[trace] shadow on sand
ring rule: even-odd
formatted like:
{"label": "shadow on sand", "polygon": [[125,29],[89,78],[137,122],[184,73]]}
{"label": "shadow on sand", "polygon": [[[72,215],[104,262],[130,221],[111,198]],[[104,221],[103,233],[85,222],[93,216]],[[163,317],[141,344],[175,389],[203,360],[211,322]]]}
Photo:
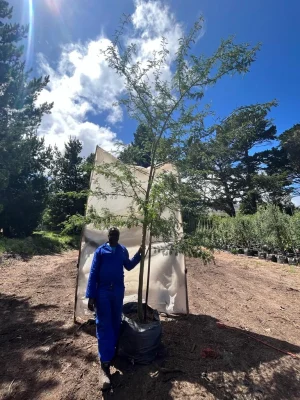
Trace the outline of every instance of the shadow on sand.
{"label": "shadow on sand", "polygon": [[[130,398],[139,399],[167,399],[181,398],[180,389],[183,398],[205,398],[208,393],[218,399],[241,399],[300,400],[300,394],[300,347],[284,341],[240,329],[233,329],[219,328],[216,319],[207,315],[190,315],[186,317],[169,318],[162,322],[163,328],[163,344],[164,350],[153,364],[146,366],[132,365],[127,360],[116,358],[113,364],[116,370],[112,375],[113,391],[104,394],[104,398],[123,400]],[[295,359],[261,343],[248,336],[250,335],[279,349],[293,353],[299,357]],[[216,358],[203,358],[202,350],[210,348],[216,352]],[[95,326],[90,326],[85,329],[90,334],[95,335]],[[181,389],[182,384],[191,383],[192,388]]]}

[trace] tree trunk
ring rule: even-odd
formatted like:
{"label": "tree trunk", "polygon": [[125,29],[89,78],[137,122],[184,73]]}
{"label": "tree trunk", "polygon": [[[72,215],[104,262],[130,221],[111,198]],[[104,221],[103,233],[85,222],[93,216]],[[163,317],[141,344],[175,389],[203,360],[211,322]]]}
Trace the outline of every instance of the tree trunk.
{"label": "tree trunk", "polygon": [[143,279],[144,275],[145,255],[146,238],[147,230],[147,225],[145,221],[143,225],[142,236],[142,255],[140,265],[139,279],[138,294],[138,317],[140,322],[143,322],[143,316],[144,318],[143,309]]}
{"label": "tree trunk", "polygon": [[10,227],[8,226],[4,226],[3,229],[3,236],[9,238],[11,238],[12,237]]}
{"label": "tree trunk", "polygon": [[149,225],[148,218],[148,205],[152,184],[154,179],[155,171],[154,164],[153,166],[155,153],[151,161],[152,162],[150,170],[145,198],[144,213],[144,220],[142,230],[142,255],[141,259],[139,276],[138,297],[138,317],[140,322],[143,322],[143,279],[144,275],[145,255],[147,229]]}
{"label": "tree trunk", "polygon": [[230,208],[230,215],[231,217],[235,217],[236,215],[236,213],[233,202],[230,201],[228,204]]}
{"label": "tree trunk", "polygon": [[144,319],[146,322],[147,314],[148,299],[149,291],[150,273],[151,259],[152,238],[152,236],[151,231],[150,233],[149,248],[148,250],[149,254],[148,263],[147,280],[146,293],[145,306],[144,315]]}

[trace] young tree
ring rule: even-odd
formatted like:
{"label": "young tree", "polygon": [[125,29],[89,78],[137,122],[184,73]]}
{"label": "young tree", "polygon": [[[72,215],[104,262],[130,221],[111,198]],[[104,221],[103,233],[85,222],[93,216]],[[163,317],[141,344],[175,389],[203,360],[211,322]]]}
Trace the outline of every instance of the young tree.
{"label": "young tree", "polygon": [[[153,137],[145,125],[139,125],[134,135],[134,139],[132,143],[126,147],[124,147],[119,155],[119,160],[128,165],[135,165],[147,168],[151,165],[151,149],[153,141]],[[199,218],[201,217],[206,210],[202,197],[197,191],[190,191],[188,198],[181,200],[183,201],[182,208],[184,225],[185,231],[190,233],[195,232]],[[177,164],[177,158],[174,154],[179,155],[180,152],[170,143],[170,140],[164,138],[161,141],[157,158],[157,162],[166,163],[170,160],[172,162]]]}
{"label": "young tree", "polygon": [[52,105],[45,103],[38,106],[36,102],[41,91],[48,83],[50,77],[29,79],[29,72],[25,71],[25,63],[23,59],[24,47],[18,44],[27,37],[27,28],[5,21],[12,18],[13,8],[9,6],[7,1],[0,0],[0,205],[0,227],[7,236],[29,235],[38,224],[47,193],[47,180],[44,176],[45,169],[49,166],[49,151],[45,148],[43,140],[37,137],[37,129],[40,124],[43,115],[50,112]]}
{"label": "young tree", "polygon": [[[202,18],[195,25],[189,34],[180,40],[173,67],[174,74],[171,79],[164,78],[164,66],[168,52],[166,40],[162,37],[161,46],[145,64],[136,58],[136,44],[132,43],[124,49],[122,41],[122,30],[116,37],[114,43],[105,50],[106,59],[110,67],[125,80],[126,94],[118,103],[127,109],[129,116],[148,128],[152,137],[149,172],[147,183],[144,187],[135,177],[134,169],[120,162],[102,165],[97,170],[111,182],[112,190],[108,193],[100,187],[96,195],[108,198],[117,193],[132,199],[126,218],[121,218],[106,211],[97,216],[93,215],[94,219],[99,226],[105,227],[115,219],[118,224],[127,226],[142,225],[142,258],[140,266],[138,297],[138,318],[143,319],[142,297],[147,233],[151,236],[161,237],[165,241],[171,241],[174,248],[185,253],[195,250],[196,255],[205,257],[207,253],[196,247],[190,238],[184,240],[178,233],[181,222],[177,217],[182,197],[187,196],[187,185],[181,185],[176,172],[160,173],[161,161],[161,154],[166,154],[168,161],[172,161],[173,150],[175,146],[177,158],[184,138],[192,135],[202,139],[204,118],[211,112],[206,107],[199,109],[207,87],[212,86],[226,74],[246,73],[254,59],[259,46],[251,48],[248,44],[234,44],[232,39],[225,40],[211,57],[198,56],[191,54],[190,47],[197,38],[202,22]],[[163,212],[168,209],[168,216]]]}

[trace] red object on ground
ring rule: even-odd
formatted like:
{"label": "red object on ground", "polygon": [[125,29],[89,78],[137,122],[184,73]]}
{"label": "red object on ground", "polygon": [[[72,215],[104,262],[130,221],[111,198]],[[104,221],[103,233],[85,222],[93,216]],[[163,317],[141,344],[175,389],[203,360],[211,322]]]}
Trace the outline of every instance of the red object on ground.
{"label": "red object on ground", "polygon": [[211,348],[208,347],[208,348],[203,349],[201,353],[201,357],[204,358],[217,358],[219,355],[216,351]]}
{"label": "red object on ground", "polygon": [[233,327],[226,325],[223,323],[219,321],[217,321],[216,324],[218,328],[225,329],[225,328],[228,329],[235,330],[255,340],[260,343],[264,344],[264,345],[280,352],[287,355],[291,356],[291,357],[296,359],[300,359],[300,357],[297,355],[288,351],[282,350],[250,334],[245,330],[240,328]]}

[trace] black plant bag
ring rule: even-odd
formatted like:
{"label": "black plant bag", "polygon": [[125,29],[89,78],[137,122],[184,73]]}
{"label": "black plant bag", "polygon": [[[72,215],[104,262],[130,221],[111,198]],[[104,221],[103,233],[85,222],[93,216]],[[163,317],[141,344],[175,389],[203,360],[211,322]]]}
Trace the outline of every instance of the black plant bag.
{"label": "black plant bag", "polygon": [[126,315],[137,313],[137,302],[131,302],[123,305],[123,309],[121,329],[118,353],[121,357],[126,357],[131,363],[146,364],[150,364],[156,357],[161,345],[162,327],[158,312],[147,306],[154,319],[143,324],[133,320]]}

